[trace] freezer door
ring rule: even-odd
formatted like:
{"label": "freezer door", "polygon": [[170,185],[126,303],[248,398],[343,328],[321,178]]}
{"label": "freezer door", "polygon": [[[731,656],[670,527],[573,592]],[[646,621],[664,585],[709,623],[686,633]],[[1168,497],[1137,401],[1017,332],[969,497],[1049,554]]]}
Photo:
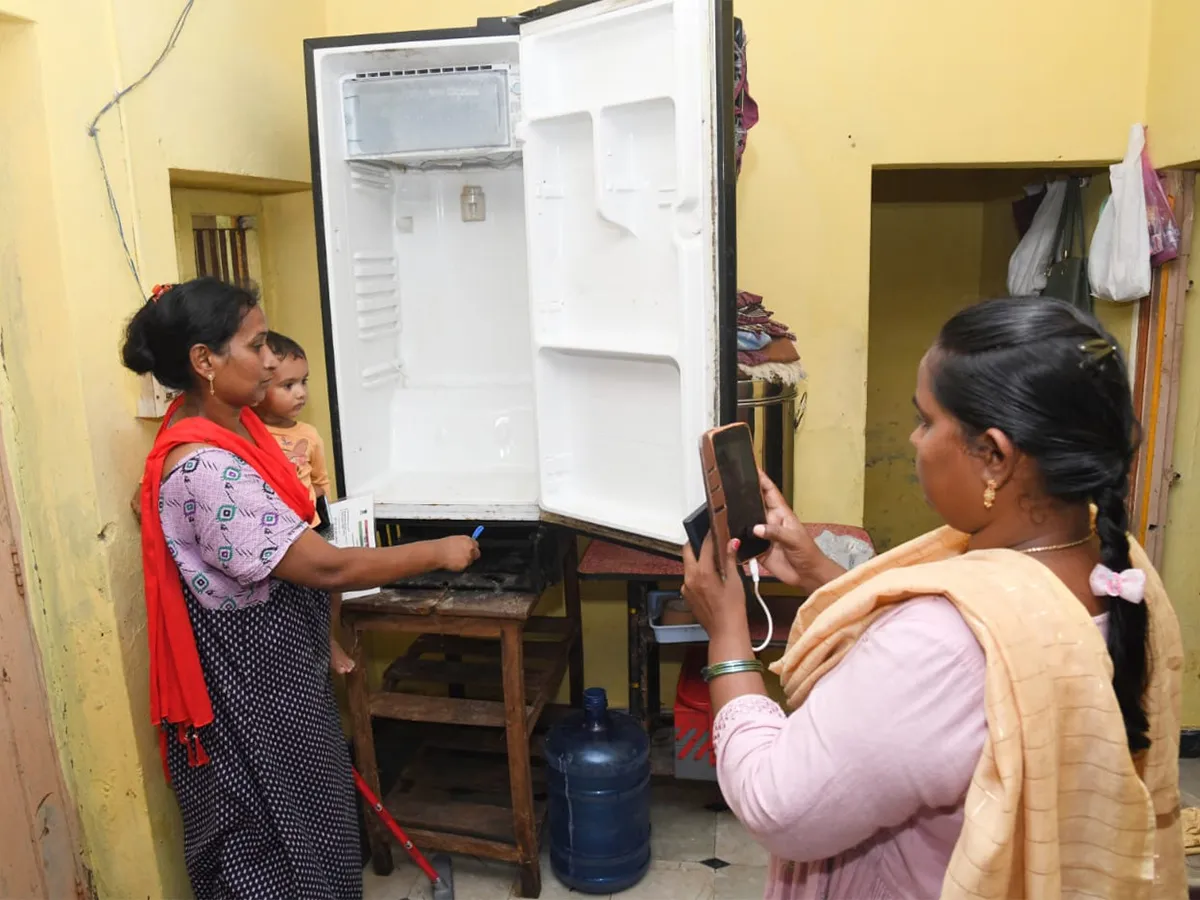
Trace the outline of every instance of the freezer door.
{"label": "freezer door", "polygon": [[604,0],[522,25],[520,41],[528,256],[541,507],[546,517],[592,532],[665,549],[684,544],[683,518],[705,501],[697,445],[702,433],[731,415],[733,268],[728,180],[732,169],[731,127],[728,40],[733,24],[726,5],[708,0]]}

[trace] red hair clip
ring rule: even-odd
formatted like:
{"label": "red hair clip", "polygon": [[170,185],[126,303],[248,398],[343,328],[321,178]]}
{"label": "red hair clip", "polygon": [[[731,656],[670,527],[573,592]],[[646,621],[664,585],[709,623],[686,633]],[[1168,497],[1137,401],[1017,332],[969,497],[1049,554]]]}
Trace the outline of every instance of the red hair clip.
{"label": "red hair clip", "polygon": [[175,286],[171,284],[158,284],[153,287],[149,298],[151,302],[157,303],[163,294],[172,289]]}

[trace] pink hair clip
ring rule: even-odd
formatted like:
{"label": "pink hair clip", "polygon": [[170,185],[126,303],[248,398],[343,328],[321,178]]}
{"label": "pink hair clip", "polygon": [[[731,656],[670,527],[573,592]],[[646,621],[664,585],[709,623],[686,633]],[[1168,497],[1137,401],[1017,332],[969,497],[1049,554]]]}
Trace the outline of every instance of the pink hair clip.
{"label": "pink hair clip", "polygon": [[1146,576],[1145,572],[1135,568],[1116,573],[1104,566],[1097,564],[1089,577],[1089,584],[1094,596],[1118,597],[1134,604],[1143,602],[1145,594]]}

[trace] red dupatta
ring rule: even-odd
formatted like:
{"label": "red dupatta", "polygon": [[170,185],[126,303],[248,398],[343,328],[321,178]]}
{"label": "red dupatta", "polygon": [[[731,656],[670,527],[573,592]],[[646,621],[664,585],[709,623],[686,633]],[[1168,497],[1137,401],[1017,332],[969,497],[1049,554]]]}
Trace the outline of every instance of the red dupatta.
{"label": "red dupatta", "polygon": [[170,425],[182,402],[182,396],[170,405],[145,465],[141,494],[141,534],[150,658],[151,719],[163,729],[160,737],[165,770],[167,729],[174,725],[179,741],[187,746],[190,766],[204,765],[209,759],[195,732],[213,721],[212,708],[184,598],[179,571],[168,550],[159,515],[160,490],[165,460],[172,450],[184,444],[201,444],[229,451],[248,463],[305,523],[314,519],[314,503],[292,465],[256,414],[243,408],[240,419],[254,443],[202,417],[191,417]]}

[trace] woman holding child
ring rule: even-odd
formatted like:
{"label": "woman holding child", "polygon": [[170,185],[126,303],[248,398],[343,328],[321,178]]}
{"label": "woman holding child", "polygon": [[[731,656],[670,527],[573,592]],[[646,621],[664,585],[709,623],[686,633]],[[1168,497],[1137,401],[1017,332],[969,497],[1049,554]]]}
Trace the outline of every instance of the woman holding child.
{"label": "woman holding child", "polygon": [[946,526],[847,573],[823,556],[772,484],[762,478],[768,522],[758,533],[773,542],[764,562],[773,575],[811,594],[792,627],[787,650],[772,670],[780,675],[791,714],[770,699],[751,648],[743,583],[732,553],[685,553],[685,597],[710,636],[708,666],[719,782],[731,809],[772,856],[765,895],[770,900],[898,898],[1181,898],[1187,895],[1177,781],[1182,651],[1178,622],[1161,582],[1142,549],[1127,536],[1126,503],[1138,431],[1126,365],[1113,337],[1091,317],[1057,300],[993,300],[961,311],[948,322],[920,364],[914,398],[916,471],[928,502],[945,518]]}
{"label": "woman holding child", "polygon": [[263,401],[280,361],[267,345],[267,320],[253,293],[205,277],[157,291],[128,324],[122,357],[126,366],[183,393],[172,405],[146,462],[141,498],[143,558],[150,643],[151,712],[162,738],[165,765],[182,810],[189,877],[197,898],[361,898],[362,889],[355,793],[330,679],[330,592],[379,586],[409,574],[438,569],[463,570],[479,555],[475,542],[466,537],[381,549],[336,549],[313,531],[314,497],[252,407]]}

